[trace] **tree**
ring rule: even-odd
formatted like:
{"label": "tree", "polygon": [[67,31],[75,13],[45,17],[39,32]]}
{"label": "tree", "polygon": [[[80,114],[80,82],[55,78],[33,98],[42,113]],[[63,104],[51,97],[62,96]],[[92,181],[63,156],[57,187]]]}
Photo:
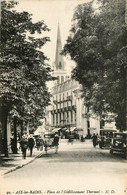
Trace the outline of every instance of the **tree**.
{"label": "tree", "polygon": [[[0,101],[0,121],[2,125],[2,129],[4,141],[4,152],[6,156],[8,156],[7,139],[7,119],[10,112],[14,119],[16,117],[21,120],[26,121],[26,120],[33,121],[37,126],[37,121],[44,117],[44,112],[45,108],[49,103],[50,94],[49,93],[46,84],[46,82],[52,79],[50,73],[51,71],[49,66],[46,61],[49,60],[40,49],[49,41],[49,37],[34,38],[34,34],[37,33],[41,34],[45,31],[49,31],[48,27],[44,24],[44,20],[36,23],[32,23],[32,15],[26,12],[17,13],[14,8],[18,2],[8,1],[10,2],[2,1],[2,5],[1,17],[2,15],[1,24],[1,47],[2,49],[0,53],[1,63],[1,69],[0,76],[1,80]],[[16,110],[17,113],[15,117],[13,110]]]}
{"label": "tree", "polygon": [[127,46],[127,31],[125,23],[125,2],[122,0],[98,0],[95,8],[95,1],[79,5],[76,10],[73,17],[73,24],[71,29],[71,33],[67,40],[67,42],[64,47],[63,53],[66,55],[69,54],[74,61],[76,62],[76,66],[72,72],[72,77],[78,81],[83,87],[83,96],[85,99],[85,104],[89,107],[96,113],[100,115],[107,115],[108,112],[114,113],[116,117],[116,124],[118,128],[122,130],[125,129],[125,69],[127,65],[127,58],[125,52],[126,51],[122,49]]}

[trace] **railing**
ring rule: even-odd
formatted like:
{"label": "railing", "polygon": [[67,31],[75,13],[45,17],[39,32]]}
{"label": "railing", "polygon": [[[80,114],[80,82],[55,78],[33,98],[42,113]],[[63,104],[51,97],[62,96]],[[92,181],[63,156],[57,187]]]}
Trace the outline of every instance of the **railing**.
{"label": "railing", "polygon": [[60,112],[58,113],[66,111],[70,111],[74,110],[75,111],[76,110],[76,106],[74,105],[70,106],[69,106],[61,108],[57,108],[51,111],[53,113],[55,113]]}
{"label": "railing", "polygon": [[72,95],[68,96],[67,95],[67,100],[73,101],[72,100]]}
{"label": "railing", "polygon": [[53,102],[54,104],[58,104],[58,101],[54,100]]}
{"label": "railing", "polygon": [[68,96],[66,97],[68,98],[61,100],[57,101],[59,100],[54,100],[53,103],[55,104],[64,103],[62,102],[72,101],[72,95]]}

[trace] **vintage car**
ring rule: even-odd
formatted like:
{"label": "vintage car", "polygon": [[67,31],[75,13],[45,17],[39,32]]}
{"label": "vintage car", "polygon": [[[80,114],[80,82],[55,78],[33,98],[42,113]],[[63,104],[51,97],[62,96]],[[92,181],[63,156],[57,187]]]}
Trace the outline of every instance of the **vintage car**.
{"label": "vintage car", "polygon": [[120,132],[114,133],[113,138],[112,145],[110,151],[111,155],[112,154],[115,152],[122,153],[125,157],[127,160],[127,131],[125,132]]}
{"label": "vintage car", "polygon": [[52,133],[48,132],[46,132],[44,135],[44,145],[45,151],[47,154],[47,150],[53,148],[54,147],[54,143],[53,142],[55,133],[50,132]]}
{"label": "vintage car", "polygon": [[100,129],[100,134],[98,138],[98,143],[100,148],[104,148],[109,149],[111,146],[113,135],[114,132],[116,132],[116,130],[108,129]]}

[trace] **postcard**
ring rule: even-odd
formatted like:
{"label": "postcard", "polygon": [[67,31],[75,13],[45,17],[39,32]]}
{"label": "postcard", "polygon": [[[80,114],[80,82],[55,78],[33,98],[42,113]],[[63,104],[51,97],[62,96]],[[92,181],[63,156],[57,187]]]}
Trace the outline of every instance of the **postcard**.
{"label": "postcard", "polygon": [[1,64],[2,63],[0,101],[1,102],[0,121],[1,162],[0,169],[0,195],[47,195],[96,195],[127,195],[127,148],[126,115],[127,111],[124,99],[126,84],[123,78],[126,77],[126,35],[127,31],[126,10],[126,2],[110,0],[108,1],[98,0],[21,0],[19,1],[1,1]]}

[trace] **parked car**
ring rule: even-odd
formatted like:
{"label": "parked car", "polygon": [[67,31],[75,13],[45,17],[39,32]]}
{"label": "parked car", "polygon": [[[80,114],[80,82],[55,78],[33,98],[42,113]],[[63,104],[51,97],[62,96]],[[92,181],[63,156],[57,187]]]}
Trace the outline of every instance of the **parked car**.
{"label": "parked car", "polygon": [[105,148],[109,149],[111,146],[113,137],[113,133],[117,131],[118,130],[106,129],[100,129],[100,134],[98,138],[99,147],[101,148]]}
{"label": "parked car", "polygon": [[113,138],[112,145],[110,151],[111,155],[112,154],[115,152],[122,153],[125,157],[127,160],[127,131],[125,132],[114,133]]}

